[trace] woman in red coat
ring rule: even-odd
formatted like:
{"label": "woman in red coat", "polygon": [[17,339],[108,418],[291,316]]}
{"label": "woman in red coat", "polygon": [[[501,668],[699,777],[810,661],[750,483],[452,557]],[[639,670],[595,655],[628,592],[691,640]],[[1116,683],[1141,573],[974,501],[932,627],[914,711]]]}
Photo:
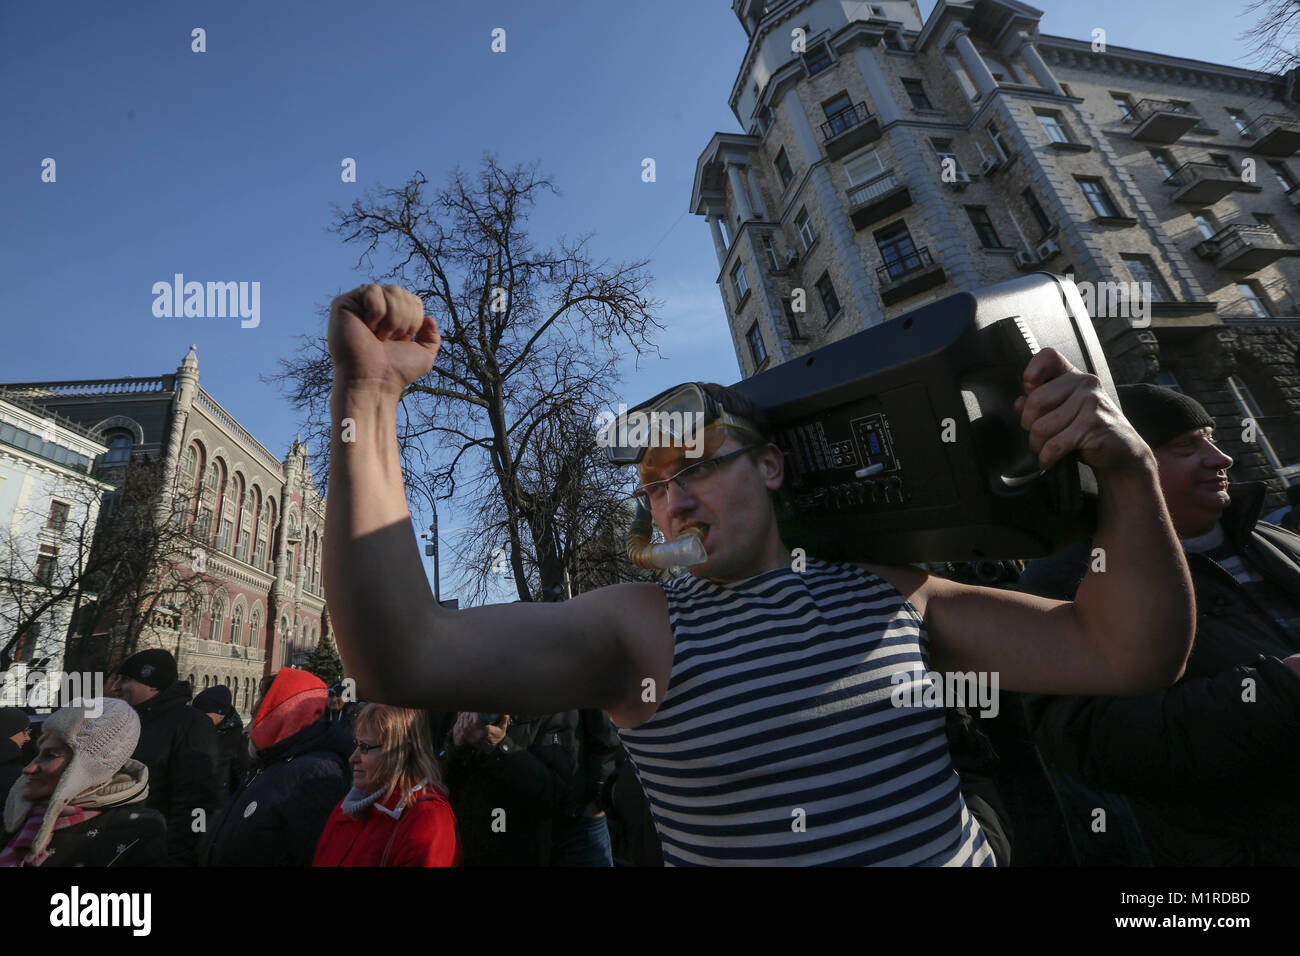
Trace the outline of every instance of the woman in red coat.
{"label": "woman in red coat", "polygon": [[312,866],[455,866],[461,863],[453,813],[434,758],[424,712],[370,703],[358,714],[354,728],[356,747],[350,759],[354,777],[351,791],[332,812],[316,848]]}

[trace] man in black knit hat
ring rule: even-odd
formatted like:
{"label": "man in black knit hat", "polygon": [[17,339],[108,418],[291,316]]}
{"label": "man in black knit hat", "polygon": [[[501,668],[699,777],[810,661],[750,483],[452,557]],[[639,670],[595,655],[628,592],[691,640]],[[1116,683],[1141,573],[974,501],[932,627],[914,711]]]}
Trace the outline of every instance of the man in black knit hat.
{"label": "man in black knit hat", "polygon": [[[1039,697],[1028,704],[1036,741],[1055,778],[1080,857],[1084,862],[1171,865],[1300,864],[1300,626],[1300,536],[1259,520],[1266,489],[1262,482],[1229,485],[1228,470],[1234,461],[1215,444],[1213,419],[1197,401],[1181,393],[1148,384],[1118,388],[1124,415],[1156,454],[1162,491],[1191,572],[1198,611],[1197,632],[1184,676],[1165,692],[1135,697]],[[1022,590],[1068,601],[1089,567],[1104,567],[1105,557],[1088,541],[1029,565],[1017,586]],[[1115,841],[1130,810],[1136,826],[1127,841]],[[1097,809],[1110,809],[1108,825],[1103,823]]]}
{"label": "man in black knit hat", "polygon": [[148,649],[125,659],[115,672],[109,692],[132,705],[140,719],[141,731],[133,757],[149,768],[149,808],[162,812],[167,819],[168,864],[175,866],[196,865],[198,841],[219,807],[217,778],[217,735],[212,721],[205,714],[189,706],[190,684],[178,680],[175,658],[165,649]]}

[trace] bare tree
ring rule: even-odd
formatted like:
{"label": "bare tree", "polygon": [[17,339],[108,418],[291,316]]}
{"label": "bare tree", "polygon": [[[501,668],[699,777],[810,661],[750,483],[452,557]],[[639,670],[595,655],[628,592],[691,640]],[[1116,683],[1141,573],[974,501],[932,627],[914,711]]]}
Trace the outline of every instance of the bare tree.
{"label": "bare tree", "polygon": [[1300,0],[1252,0],[1243,11],[1243,16],[1256,15],[1259,20],[1241,36],[1250,44],[1249,57],[1257,70],[1281,74],[1286,73],[1300,65]]}
{"label": "bare tree", "polygon": [[[660,327],[652,314],[661,304],[644,295],[650,281],[643,261],[619,264],[591,260],[587,236],[539,250],[524,228],[538,197],[557,191],[533,164],[505,169],[489,154],[473,176],[457,168],[444,188],[425,199],[426,178],[419,171],[399,189],[383,189],[339,212],[335,230],[348,241],[365,245],[359,263],[371,265],[382,245],[397,259],[380,280],[398,282],[421,296],[443,335],[441,353],[431,373],[405,390],[399,415],[399,440],[408,481],[419,476],[444,499],[455,495],[460,508],[470,506],[474,528],[461,553],[472,561],[481,589],[505,559],[521,601],[564,588],[566,542],[595,533],[557,527],[557,512],[578,488],[617,499],[617,481],[599,489],[591,477],[608,473],[590,424],[615,391],[620,346],[638,357],[655,350],[650,337]],[[329,446],[328,403],[333,371],[323,335],[303,337],[301,350],[280,365],[290,399],[309,419],[306,427],[323,449]]]}

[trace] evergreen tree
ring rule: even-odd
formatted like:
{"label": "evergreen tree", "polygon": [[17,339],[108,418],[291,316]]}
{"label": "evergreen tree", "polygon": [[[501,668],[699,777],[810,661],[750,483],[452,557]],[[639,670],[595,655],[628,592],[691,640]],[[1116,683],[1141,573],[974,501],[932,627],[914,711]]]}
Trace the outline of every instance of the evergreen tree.
{"label": "evergreen tree", "polygon": [[330,634],[326,633],[321,638],[316,647],[306,662],[305,669],[321,679],[327,686],[331,686],[343,678],[343,667],[340,657]]}

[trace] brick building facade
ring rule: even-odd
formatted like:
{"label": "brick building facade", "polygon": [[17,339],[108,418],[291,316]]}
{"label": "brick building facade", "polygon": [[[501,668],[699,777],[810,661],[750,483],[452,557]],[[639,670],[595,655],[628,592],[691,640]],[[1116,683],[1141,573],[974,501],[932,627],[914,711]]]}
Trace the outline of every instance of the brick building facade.
{"label": "brick building facade", "polygon": [[0,386],[93,430],[110,450],[95,463],[94,475],[114,485],[129,460],[163,461],[167,491],[156,507],[161,517],[187,529],[203,564],[205,598],[201,614],[155,615],[141,634],[140,647],[161,646],[176,654],[180,674],[197,692],[216,684],[229,685],[240,713],[249,714],[261,677],[285,665],[301,665],[329,628],[321,562],[325,503],[313,485],[307,447],[296,439],[284,459],[276,458],[200,386],[196,349],[192,346],[174,375],[94,381],[17,383]]}

